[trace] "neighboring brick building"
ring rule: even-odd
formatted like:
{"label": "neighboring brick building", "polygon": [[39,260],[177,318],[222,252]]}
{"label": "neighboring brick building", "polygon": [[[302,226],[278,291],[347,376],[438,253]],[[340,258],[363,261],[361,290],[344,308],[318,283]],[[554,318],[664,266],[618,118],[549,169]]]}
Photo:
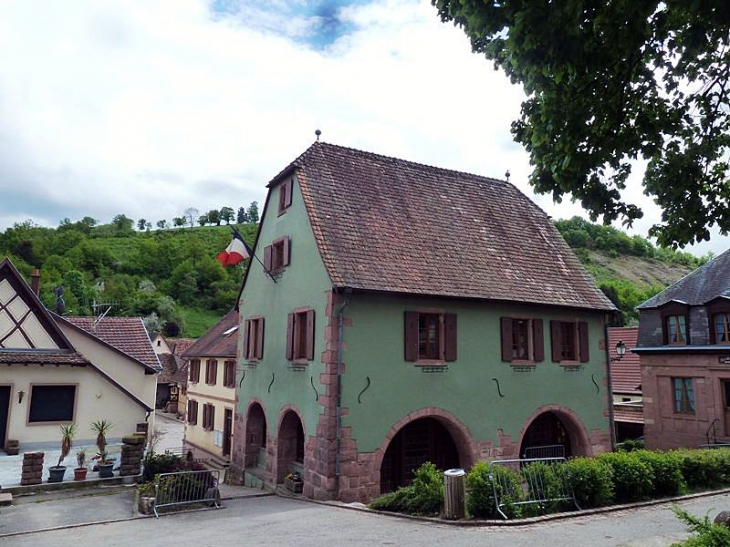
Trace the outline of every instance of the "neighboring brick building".
{"label": "neighboring brick building", "polygon": [[[609,327],[608,332],[608,344],[612,383],[615,428],[617,443],[630,439],[637,439],[643,435],[643,412],[640,359],[639,355],[631,351],[637,346],[638,327]],[[622,357],[617,354],[616,346],[619,342],[624,343],[625,353]]]}
{"label": "neighboring brick building", "polygon": [[508,182],[424,165],[318,142],[271,181],[254,250],[264,266],[252,260],[244,279],[239,305],[241,310],[240,359],[233,464],[229,473],[272,488],[294,470],[303,473],[305,495],[316,498],[366,501],[409,481],[413,468],[428,460],[443,468],[472,466],[476,461],[523,455],[541,447],[568,455],[591,454],[611,449],[604,324],[614,307],[590,279],[543,211]]}
{"label": "neighboring brick building", "polygon": [[638,346],[633,351],[641,356],[642,388],[644,405],[645,439],[647,448],[693,447],[720,442],[730,442],[730,251],[726,251],[657,295],[639,306],[640,318]]}

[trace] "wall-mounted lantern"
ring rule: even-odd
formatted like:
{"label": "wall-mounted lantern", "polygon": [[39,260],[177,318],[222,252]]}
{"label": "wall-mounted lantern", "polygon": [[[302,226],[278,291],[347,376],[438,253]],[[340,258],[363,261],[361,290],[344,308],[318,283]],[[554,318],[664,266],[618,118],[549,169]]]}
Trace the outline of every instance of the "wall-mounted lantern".
{"label": "wall-mounted lantern", "polygon": [[22,390],[18,392],[18,403],[21,404],[25,394],[26,393]]}
{"label": "wall-mounted lantern", "polygon": [[609,359],[612,362],[620,361],[622,359],[626,352],[626,346],[624,342],[623,341],[619,341],[616,345],[615,347],[615,351],[617,355],[617,357]]}

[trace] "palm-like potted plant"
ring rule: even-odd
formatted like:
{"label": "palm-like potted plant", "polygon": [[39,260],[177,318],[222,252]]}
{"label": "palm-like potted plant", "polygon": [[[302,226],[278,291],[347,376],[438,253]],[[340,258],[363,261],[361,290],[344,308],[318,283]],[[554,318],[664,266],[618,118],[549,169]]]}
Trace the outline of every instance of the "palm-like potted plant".
{"label": "palm-like potted plant", "polygon": [[79,481],[85,480],[88,469],[85,465],[86,457],[86,450],[81,448],[76,454],[77,466],[74,470],[74,480]]}
{"label": "palm-like potted plant", "polygon": [[60,424],[61,438],[61,453],[57,465],[49,467],[49,477],[48,482],[62,482],[65,474],[66,467],[61,465],[65,458],[70,452],[76,432],[76,424],[72,423],[66,425]]}
{"label": "palm-like potted plant", "polygon": [[94,432],[97,433],[96,444],[99,451],[99,461],[98,465],[100,478],[106,478],[114,476],[112,470],[114,462],[108,459],[108,455],[106,451],[107,443],[106,436],[113,426],[111,422],[105,419],[92,422],[91,427]]}

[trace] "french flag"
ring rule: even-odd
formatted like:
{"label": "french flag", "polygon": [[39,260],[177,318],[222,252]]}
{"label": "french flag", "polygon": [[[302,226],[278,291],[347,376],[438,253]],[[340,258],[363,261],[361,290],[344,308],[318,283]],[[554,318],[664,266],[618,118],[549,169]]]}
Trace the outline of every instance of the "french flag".
{"label": "french flag", "polygon": [[217,255],[216,259],[220,262],[223,267],[232,266],[237,264],[244,260],[253,256],[253,252],[245,242],[240,234],[237,230],[233,229],[233,239],[226,249]]}

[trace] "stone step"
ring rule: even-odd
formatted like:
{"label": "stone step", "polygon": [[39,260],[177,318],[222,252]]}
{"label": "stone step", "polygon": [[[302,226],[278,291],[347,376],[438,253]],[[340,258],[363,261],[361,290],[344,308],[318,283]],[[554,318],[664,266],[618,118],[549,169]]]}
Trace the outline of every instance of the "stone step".
{"label": "stone step", "polygon": [[12,500],[13,498],[11,493],[4,493],[0,492],[0,506],[9,506],[12,504]]}

